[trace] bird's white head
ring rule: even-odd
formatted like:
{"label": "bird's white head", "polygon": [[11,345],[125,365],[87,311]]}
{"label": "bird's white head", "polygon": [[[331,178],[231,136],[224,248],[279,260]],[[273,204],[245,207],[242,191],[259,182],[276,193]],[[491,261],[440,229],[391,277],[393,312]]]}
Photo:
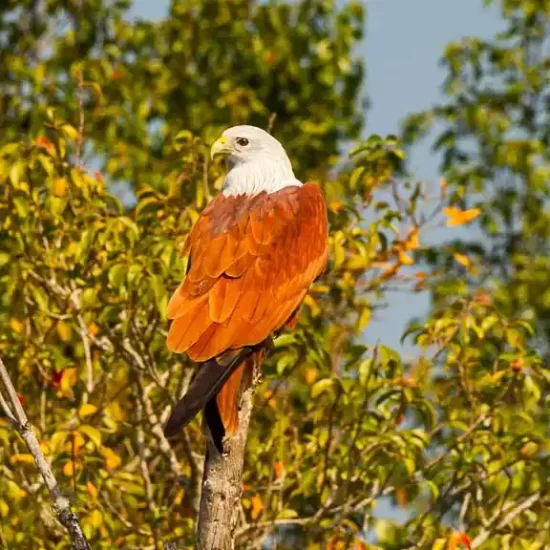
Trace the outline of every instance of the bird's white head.
{"label": "bird's white head", "polygon": [[231,127],[224,131],[221,137],[211,147],[211,158],[221,155],[226,156],[229,169],[221,191],[226,195],[254,195],[263,191],[271,193],[288,186],[302,185],[294,176],[290,161],[283,147],[278,140],[265,131],[257,127],[245,125]]}

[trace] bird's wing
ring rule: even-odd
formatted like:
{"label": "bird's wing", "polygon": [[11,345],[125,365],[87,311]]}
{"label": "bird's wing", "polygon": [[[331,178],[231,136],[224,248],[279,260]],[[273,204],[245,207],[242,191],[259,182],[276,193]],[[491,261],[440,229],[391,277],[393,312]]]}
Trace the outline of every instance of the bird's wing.
{"label": "bird's wing", "polygon": [[219,355],[227,350],[258,344],[284,325],[302,301],[310,285],[325,268],[327,255],[327,219],[325,203],[320,189],[315,185],[306,183],[302,186],[291,186],[271,194],[261,193],[252,197],[220,195],[209,204],[197,221],[189,236],[186,246],[190,256],[190,267],[184,280],[171,298],[168,307],[168,318],[173,319],[167,341],[168,348],[176,352],[186,352],[192,360],[202,362]]}

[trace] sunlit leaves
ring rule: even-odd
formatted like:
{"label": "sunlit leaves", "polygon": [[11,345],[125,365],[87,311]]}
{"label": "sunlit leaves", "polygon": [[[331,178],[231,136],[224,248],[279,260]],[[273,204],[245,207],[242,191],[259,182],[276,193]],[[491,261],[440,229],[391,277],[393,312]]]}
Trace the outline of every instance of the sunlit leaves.
{"label": "sunlit leaves", "polygon": [[447,207],[442,211],[448,218],[446,223],[448,227],[451,227],[463,225],[477,218],[480,214],[480,210],[477,208],[466,210],[462,210],[458,208],[454,207]]}
{"label": "sunlit leaves", "polygon": [[[41,446],[79,513],[86,533],[97,547],[151,547],[171,538],[190,548],[194,543],[194,502],[204,444],[199,417],[172,448],[160,431],[173,397],[180,395],[192,372],[186,359],[166,351],[166,302],[185,274],[188,260],[181,257],[185,238],[209,198],[221,188],[225,167],[208,159],[208,146],[223,127],[235,122],[269,124],[287,148],[301,180],[311,177],[323,187],[331,226],[329,267],[304,302],[295,331],[277,337],[258,388],[248,442],[242,504],[236,547],[321,548],[382,548],[458,548],[468,542],[492,528],[487,548],[545,547],[548,517],[546,502],[536,503],[499,528],[519,501],[544,488],[548,442],[548,374],[542,352],[532,341],[549,306],[546,201],[549,177],[544,117],[532,117],[524,94],[545,94],[546,76],[517,47],[471,39],[452,43],[444,54],[449,74],[445,89],[461,101],[410,118],[403,140],[408,143],[437,121],[444,122],[435,150],[443,155],[436,218],[425,213],[431,200],[427,186],[404,173],[405,151],[397,136],[372,136],[355,146],[343,167],[336,153],[344,141],[356,137],[361,117],[357,100],[362,68],[351,52],[362,28],[363,9],[353,2],[337,11],[325,1],[287,3],[212,2],[173,2],[170,18],[157,23],[129,21],[119,16],[123,3],[84,2],[71,16],[36,59],[24,44],[42,39],[10,22],[16,37],[0,71],[10,70],[22,87],[0,106],[8,116],[0,154],[0,288],[2,292],[0,347],[40,437]],[[46,494],[36,487],[34,466],[5,419],[0,419],[2,537],[19,547],[62,545],[40,521]],[[365,346],[361,336],[373,317],[381,318],[387,290],[424,289],[434,283],[434,312],[409,330],[414,349],[403,357],[383,344]],[[434,223],[448,224],[456,236],[475,226],[497,241],[492,251],[486,241],[430,247]],[[532,11],[533,2],[515,1],[506,3],[522,24],[511,33],[539,30],[543,16]],[[491,90],[482,84],[487,66],[507,75],[502,89]],[[408,516],[402,521],[376,518],[388,500]],[[87,22],[75,35],[72,21]]]}

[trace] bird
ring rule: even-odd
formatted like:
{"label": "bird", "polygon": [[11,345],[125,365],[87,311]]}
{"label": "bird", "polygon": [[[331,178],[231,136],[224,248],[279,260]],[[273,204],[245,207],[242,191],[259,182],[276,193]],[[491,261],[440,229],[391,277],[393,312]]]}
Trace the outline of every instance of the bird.
{"label": "bird", "polygon": [[182,252],[188,259],[186,275],[169,300],[166,313],[171,322],[167,338],[167,347],[172,352],[185,354],[199,366],[185,394],[174,407],[164,429],[167,438],[175,436],[202,410],[215,446],[222,454],[224,440],[238,429],[238,399],[245,369],[260,368],[271,338],[285,328],[295,328],[297,312],[313,282],[326,270],[328,251],[328,226],[326,205],[321,189],[314,183],[303,183],[295,177],[291,162],[281,143],[264,129],[241,124],[226,129],[210,148],[211,159],[221,156],[226,158],[227,171],[220,193],[205,207],[189,233]]}

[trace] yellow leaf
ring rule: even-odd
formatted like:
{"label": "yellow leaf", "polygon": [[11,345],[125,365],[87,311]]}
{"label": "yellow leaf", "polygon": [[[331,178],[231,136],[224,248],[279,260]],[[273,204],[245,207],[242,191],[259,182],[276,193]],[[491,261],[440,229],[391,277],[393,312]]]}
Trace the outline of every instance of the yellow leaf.
{"label": "yellow leaf", "polygon": [[58,334],[60,338],[63,342],[66,342],[70,341],[71,337],[71,330],[70,326],[66,323],[62,321],[58,321],[56,328]]}
{"label": "yellow leaf", "polygon": [[448,217],[447,224],[448,227],[459,226],[463,225],[473,220],[479,216],[481,212],[480,209],[476,208],[467,210],[462,210],[458,208],[454,207],[448,207],[443,209],[443,213]]}
{"label": "yellow leaf", "polygon": [[4,482],[7,489],[6,493],[9,498],[8,500],[13,500],[17,502],[26,496],[26,491],[19,487],[16,483],[11,480],[4,478]]}
{"label": "yellow leaf", "polygon": [[5,501],[4,500],[0,500],[0,517],[5,517],[7,516],[9,512],[9,508]]}
{"label": "yellow leaf", "polygon": [[72,453],[74,451],[75,454],[78,454],[82,446],[84,446],[86,442],[82,435],[78,432],[72,432],[72,440],[68,442],[68,451]]}
{"label": "yellow leaf", "polygon": [[50,447],[49,442],[43,440],[39,442],[40,448],[43,454],[46,455],[50,454],[51,450]]}
{"label": "yellow leaf", "polygon": [[102,515],[100,511],[96,509],[88,516],[90,524],[94,527],[98,528],[102,525],[103,521]]}
{"label": "yellow leaf", "polygon": [[418,227],[414,227],[409,234],[404,244],[406,250],[414,250],[418,248],[419,244],[419,229]]}
{"label": "yellow leaf", "polygon": [[467,268],[471,265],[470,259],[467,256],[460,253],[454,253],[453,256],[456,261],[462,265]]}
{"label": "yellow leaf", "polygon": [[15,454],[10,457],[10,462],[15,463],[28,463],[30,464],[34,463],[34,459],[32,455],[27,453],[23,453],[25,454]]}
{"label": "yellow leaf", "polygon": [[523,445],[520,449],[520,453],[522,457],[526,458],[530,458],[536,455],[539,449],[539,445],[536,443],[532,441],[530,441]]}
{"label": "yellow leaf", "polygon": [[62,371],[60,386],[60,392],[62,396],[73,398],[73,393],[72,388],[76,383],[78,379],[78,374],[76,368],[69,368]]}
{"label": "yellow leaf", "polygon": [[54,182],[52,189],[53,194],[58,197],[62,197],[66,195],[68,189],[68,185],[66,179],[64,178],[57,178]]}
{"label": "yellow leaf", "polygon": [[13,332],[17,333],[21,333],[23,330],[24,325],[23,324],[20,320],[14,317],[13,316],[10,320],[10,327]]}
{"label": "yellow leaf", "polygon": [[403,250],[400,250],[398,255],[400,264],[405,265],[410,265],[414,264],[414,260],[409,256],[402,251]]}
{"label": "yellow leaf", "polygon": [[180,506],[183,501],[183,499],[185,495],[185,489],[181,488],[176,493],[173,499],[173,502],[174,506]]}
{"label": "yellow leaf", "polygon": [[126,415],[120,405],[119,401],[113,401],[106,410],[108,416],[117,422],[123,421],[126,419]]}
{"label": "yellow leaf", "polygon": [[314,299],[309,294],[304,298],[303,303],[310,308],[311,312],[312,317],[316,317],[321,313],[321,309],[320,307]]}
{"label": "yellow leaf", "polygon": [[74,466],[72,461],[66,462],[63,468],[63,474],[68,477],[72,477],[74,473]]}
{"label": "yellow leaf", "polygon": [[264,508],[264,504],[262,500],[258,495],[254,495],[251,500],[251,516],[253,520],[257,519],[263,510]]}
{"label": "yellow leaf", "polygon": [[83,417],[88,416],[93,414],[97,411],[97,407],[95,405],[88,403],[86,403],[81,406],[79,410],[79,416]]}
{"label": "yellow leaf", "polygon": [[80,135],[77,129],[70,125],[66,123],[61,127],[61,129],[65,136],[66,137],[70,140],[76,142],[80,139]]}

